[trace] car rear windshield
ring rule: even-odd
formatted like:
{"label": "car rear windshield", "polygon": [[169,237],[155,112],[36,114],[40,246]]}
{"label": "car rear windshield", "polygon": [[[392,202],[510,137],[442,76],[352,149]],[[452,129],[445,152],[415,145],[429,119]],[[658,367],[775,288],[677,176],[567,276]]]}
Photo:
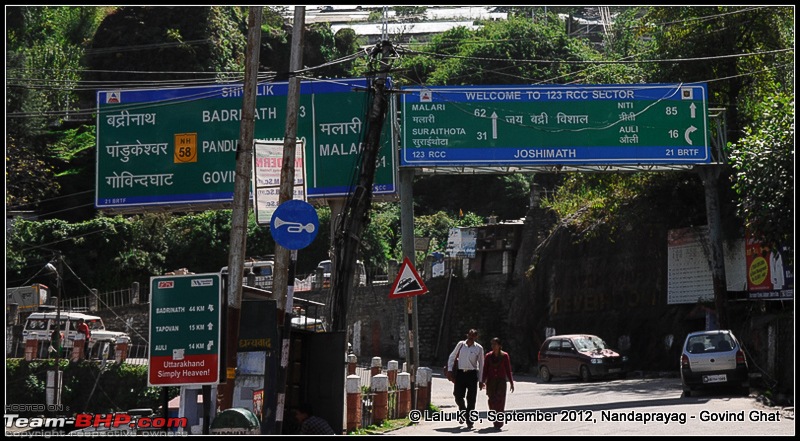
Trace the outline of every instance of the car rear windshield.
{"label": "car rear windshield", "polygon": [[735,346],[734,340],[727,334],[719,334],[717,335],[700,335],[690,337],[687,341],[686,348],[688,352],[693,354],[698,353],[721,352],[731,351]]}

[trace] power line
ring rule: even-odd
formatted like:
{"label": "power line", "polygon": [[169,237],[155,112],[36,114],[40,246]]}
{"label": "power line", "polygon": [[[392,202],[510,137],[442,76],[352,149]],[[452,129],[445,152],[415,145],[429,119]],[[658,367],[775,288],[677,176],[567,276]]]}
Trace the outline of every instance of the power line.
{"label": "power line", "polygon": [[793,47],[775,50],[745,53],[703,57],[660,59],[636,60],[544,60],[518,59],[498,58],[452,55],[429,52],[406,50],[407,53],[414,55],[426,55],[434,57],[444,58],[461,59],[473,61],[518,63],[545,64],[572,64],[576,65],[585,64],[595,64],[599,65],[608,64],[631,64],[654,63],[671,63],[690,62],[707,61],[732,58],[737,58],[795,51]]}

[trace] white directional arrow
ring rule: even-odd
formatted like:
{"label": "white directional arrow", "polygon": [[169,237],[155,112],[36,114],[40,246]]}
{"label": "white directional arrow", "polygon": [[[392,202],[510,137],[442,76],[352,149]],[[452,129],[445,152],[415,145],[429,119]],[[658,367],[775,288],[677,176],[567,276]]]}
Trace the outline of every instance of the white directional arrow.
{"label": "white directional arrow", "polygon": [[210,322],[208,324],[208,330],[213,330],[213,324],[214,323]]}
{"label": "white directional arrow", "polygon": [[690,134],[697,130],[697,128],[693,126],[691,126],[685,130],[684,136],[686,141],[689,145],[693,145],[692,141],[690,137]]}
{"label": "white directional arrow", "polygon": [[696,116],[696,106],[693,102],[690,106],[691,116],[691,117],[693,120]]}
{"label": "white directional arrow", "polygon": [[491,116],[492,120],[492,131],[493,135],[492,137],[493,139],[497,139],[497,119],[498,115],[494,111]]}
{"label": "white directional arrow", "polygon": [[209,304],[208,307],[209,311],[213,312],[214,310],[214,308],[212,304]]}
{"label": "white directional arrow", "polygon": [[212,347],[214,343],[213,340],[210,340],[207,345],[207,350],[211,350],[211,346]]}

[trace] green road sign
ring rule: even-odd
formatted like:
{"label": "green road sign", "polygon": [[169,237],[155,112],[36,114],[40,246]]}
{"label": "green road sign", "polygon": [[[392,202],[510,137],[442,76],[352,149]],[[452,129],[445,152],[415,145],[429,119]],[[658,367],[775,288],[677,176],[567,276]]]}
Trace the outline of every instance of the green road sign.
{"label": "green road sign", "polygon": [[[233,200],[236,153],[240,130],[243,93],[241,84],[233,85],[151,90],[109,90],[98,92],[96,208],[146,211],[147,207],[182,206],[193,204],[208,206],[224,206]],[[301,83],[297,134],[304,142],[308,198],[347,196],[357,178],[361,147],[367,130],[367,117],[370,101],[366,79],[307,81]],[[255,140],[282,140],[285,133],[288,83],[258,84],[255,111]],[[374,194],[395,194],[396,165],[391,146],[392,124],[385,124],[373,189]]]}
{"label": "green road sign", "polygon": [[220,360],[221,285],[219,273],[201,274],[151,277],[150,328],[150,356],[148,384],[152,386],[170,386],[200,384],[218,384]]}
{"label": "green road sign", "polygon": [[709,144],[707,88],[705,84],[619,84],[621,85],[479,86],[403,87],[401,166],[472,166],[698,164],[711,162]]}

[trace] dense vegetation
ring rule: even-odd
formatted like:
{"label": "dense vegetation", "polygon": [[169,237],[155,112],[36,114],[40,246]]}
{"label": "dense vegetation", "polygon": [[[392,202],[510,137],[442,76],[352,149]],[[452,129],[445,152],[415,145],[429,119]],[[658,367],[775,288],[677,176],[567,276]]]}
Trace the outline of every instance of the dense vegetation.
{"label": "dense vegetation", "polygon": [[[7,286],[32,282],[57,249],[76,277],[66,276],[66,295],[86,295],[86,288],[117,289],[182,266],[196,272],[218,271],[227,261],[231,211],[215,210],[198,213],[159,213],[108,217],[93,210],[95,152],[94,102],[97,89],[113,85],[120,88],[198,85],[242,77],[246,29],[246,7],[7,7],[7,86],[6,211],[34,210],[42,220],[16,222],[6,239]],[[767,244],[793,246],[794,214],[794,24],[792,7],[689,7],[615,8],[616,21],[599,44],[569,33],[554,9],[512,7],[509,20],[487,22],[477,30],[456,27],[427,41],[400,45],[401,57],[392,75],[398,85],[708,82],[711,107],[726,108],[725,144],[718,146],[730,158],[723,182],[723,218],[729,233],[741,235],[744,227]],[[588,235],[599,234],[596,225],[614,226],[630,216],[631,201],[678,196],[687,209],[681,213],[665,213],[673,227],[705,223],[703,186],[693,172],[615,174],[418,176],[415,180],[415,236],[434,237],[431,251],[443,249],[450,226],[479,224],[492,213],[503,219],[518,219],[526,214],[530,186],[536,181],[549,191],[545,201],[560,217]],[[303,61],[317,77],[362,76],[366,65],[361,57],[325,64],[360,52],[358,38],[350,28],[333,33],[328,24],[307,25]],[[400,257],[399,203],[374,204],[360,251],[369,268],[384,267],[387,259]],[[292,26],[276,9],[267,7],[262,25],[261,74],[279,80],[287,78]],[[299,253],[298,272],[309,272],[318,261],[328,257],[330,209],[320,208],[320,235],[313,245]],[[275,247],[268,232],[249,220],[247,255],[270,254]]]}
{"label": "dense vegetation", "polygon": [[[170,400],[179,394],[179,387],[147,387],[147,365],[140,365],[109,363],[104,365],[86,361],[77,363],[62,359],[60,366],[63,373],[63,383],[61,403],[73,413],[87,412],[94,413],[105,413],[113,411],[148,408],[156,411],[161,405],[161,393],[165,389]],[[37,360],[28,362],[23,359],[7,359],[6,364],[6,399],[8,403],[32,403],[31,397],[45,397],[46,379],[48,371],[52,372],[54,360]],[[39,416],[41,412],[22,411],[21,416]]]}

